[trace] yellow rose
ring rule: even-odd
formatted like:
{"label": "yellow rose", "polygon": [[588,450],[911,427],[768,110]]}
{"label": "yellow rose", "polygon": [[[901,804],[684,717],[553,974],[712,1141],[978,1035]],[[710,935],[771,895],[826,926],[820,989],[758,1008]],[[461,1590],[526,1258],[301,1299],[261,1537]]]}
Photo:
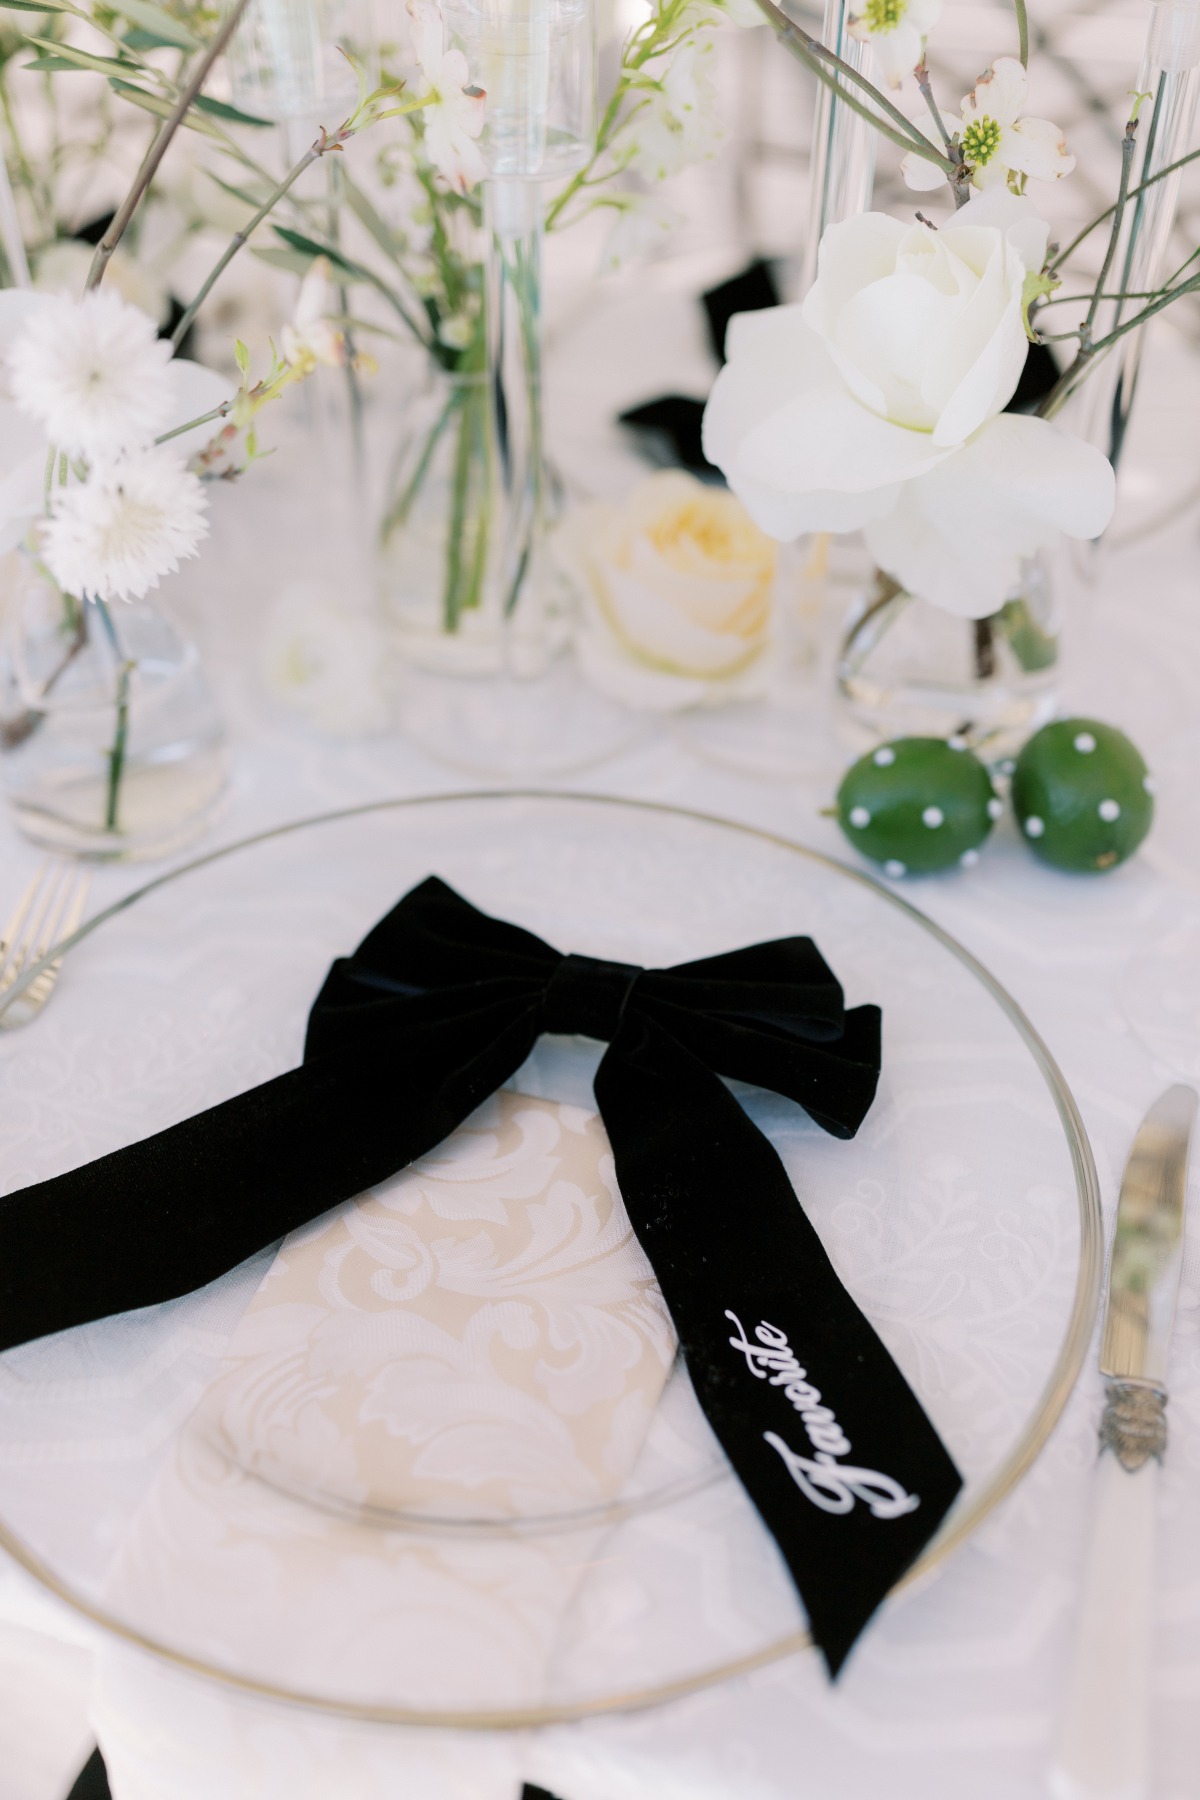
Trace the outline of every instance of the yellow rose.
{"label": "yellow rose", "polygon": [[573,535],[592,603],[579,646],[584,671],[602,688],[631,703],[668,710],[735,689],[740,695],[757,684],[773,628],[777,547],[756,527],[737,498],[681,472],[662,472],[648,478],[622,507],[592,507]]}

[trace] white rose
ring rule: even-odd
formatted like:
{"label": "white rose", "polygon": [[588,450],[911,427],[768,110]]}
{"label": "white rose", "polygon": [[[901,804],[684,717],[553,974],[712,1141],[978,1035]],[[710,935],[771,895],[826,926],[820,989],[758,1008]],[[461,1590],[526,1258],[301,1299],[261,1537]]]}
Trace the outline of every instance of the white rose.
{"label": "white rose", "polygon": [[631,705],[657,710],[674,710],[717,695],[744,694],[759,687],[772,632],[777,551],[734,497],[680,472],[664,471],[647,478],[622,507],[595,506],[576,519],[571,535],[574,557],[581,567],[592,604],[578,643],[581,666],[596,686]]}
{"label": "white rose", "polygon": [[[1090,538],[1104,529],[1113,505],[1113,472],[1100,453],[1036,418],[1018,421],[1023,452],[1037,463],[1037,490],[1031,491],[1012,452],[1015,420],[1000,416],[1016,387],[1028,349],[1021,308],[1025,275],[1043,265],[1048,228],[1028,202],[1000,189],[976,196],[939,231],[869,213],[829,228],[821,242],[817,279],[803,304],[738,316],[730,325],[726,366],[716,380],[704,421],[704,447],[763,530],[784,540],[812,530],[863,530],[871,553],[900,583],[953,612],[980,617],[998,609],[1017,577],[1009,571],[1060,532]],[[970,458],[951,470],[947,465],[970,447]],[[946,555],[936,546],[945,529]]]}

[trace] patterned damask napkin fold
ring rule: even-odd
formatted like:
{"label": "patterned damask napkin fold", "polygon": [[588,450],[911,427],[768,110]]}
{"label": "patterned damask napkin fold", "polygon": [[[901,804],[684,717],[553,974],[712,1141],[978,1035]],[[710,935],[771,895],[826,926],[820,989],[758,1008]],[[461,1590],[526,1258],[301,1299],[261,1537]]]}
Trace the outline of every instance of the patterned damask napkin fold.
{"label": "patterned damask napkin fold", "polygon": [[[603,1525],[603,1508],[623,1487],[637,1457],[675,1355],[675,1335],[649,1264],[633,1235],[615,1183],[606,1134],[594,1113],[501,1091],[435,1152],[389,1183],[288,1237],[234,1335],[222,1369],[187,1425],[129,1532],[109,1579],[108,1602],[136,1623],[170,1625],[176,1643],[234,1669],[315,1690],[442,1708],[537,1704],[555,1636]],[[572,1529],[515,1533],[505,1522],[561,1518],[579,1514]]]}

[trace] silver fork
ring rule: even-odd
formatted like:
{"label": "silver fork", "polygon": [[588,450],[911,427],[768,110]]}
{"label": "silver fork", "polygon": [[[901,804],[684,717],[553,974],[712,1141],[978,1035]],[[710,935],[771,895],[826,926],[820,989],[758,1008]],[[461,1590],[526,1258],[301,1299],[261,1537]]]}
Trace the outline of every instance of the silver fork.
{"label": "silver fork", "polygon": [[45,862],[37,869],[0,938],[0,1031],[27,1024],[41,1012],[53,992],[61,966],[61,958],[41,970],[26,989],[6,1005],[4,1000],[26,970],[40,960],[54,945],[75,931],[81,920],[90,886],[90,874],[67,863]]}

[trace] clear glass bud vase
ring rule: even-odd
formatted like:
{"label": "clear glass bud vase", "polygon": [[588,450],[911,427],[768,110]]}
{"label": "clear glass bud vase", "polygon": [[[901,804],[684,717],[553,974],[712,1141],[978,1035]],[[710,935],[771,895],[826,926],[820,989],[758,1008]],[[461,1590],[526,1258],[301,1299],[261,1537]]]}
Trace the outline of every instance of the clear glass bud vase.
{"label": "clear glass bud vase", "polygon": [[107,860],[154,858],[171,853],[197,835],[212,818],[227,781],[225,732],[205,681],[196,650],[161,613],[147,603],[119,604],[110,610],[64,596],[32,566],[21,561],[6,585],[3,678],[0,682],[0,779],[19,828],[31,840],[56,853]]}
{"label": "clear glass bud vase", "polygon": [[[641,722],[583,685],[565,652],[578,597],[575,577],[552,543],[552,483],[546,462],[542,400],[542,229],[546,190],[585,165],[594,138],[594,31],[591,0],[453,0],[444,10],[448,30],[466,55],[474,84],[486,94],[483,158],[483,387],[460,387],[458,407],[449,409],[447,429],[474,471],[470,516],[455,518],[453,476],[449,486],[451,512],[433,489],[425,502],[438,555],[474,572],[463,603],[449,603],[450,585],[442,570],[441,646],[413,626],[418,610],[406,606],[408,660],[419,668],[401,691],[401,722],[422,748],[457,768],[473,772],[542,775],[586,768],[621,749],[642,727]],[[441,677],[453,674],[483,675],[486,681],[452,684]]]}
{"label": "clear glass bud vase", "polygon": [[953,615],[900,588],[892,579],[877,571],[874,589],[853,608],[839,652],[836,682],[844,712],[860,740],[876,742],[906,735],[960,736],[989,757],[1010,753],[1054,714],[1058,698],[1059,620],[1047,568],[1040,557],[1027,563],[1022,582],[996,614],[976,620]]}

